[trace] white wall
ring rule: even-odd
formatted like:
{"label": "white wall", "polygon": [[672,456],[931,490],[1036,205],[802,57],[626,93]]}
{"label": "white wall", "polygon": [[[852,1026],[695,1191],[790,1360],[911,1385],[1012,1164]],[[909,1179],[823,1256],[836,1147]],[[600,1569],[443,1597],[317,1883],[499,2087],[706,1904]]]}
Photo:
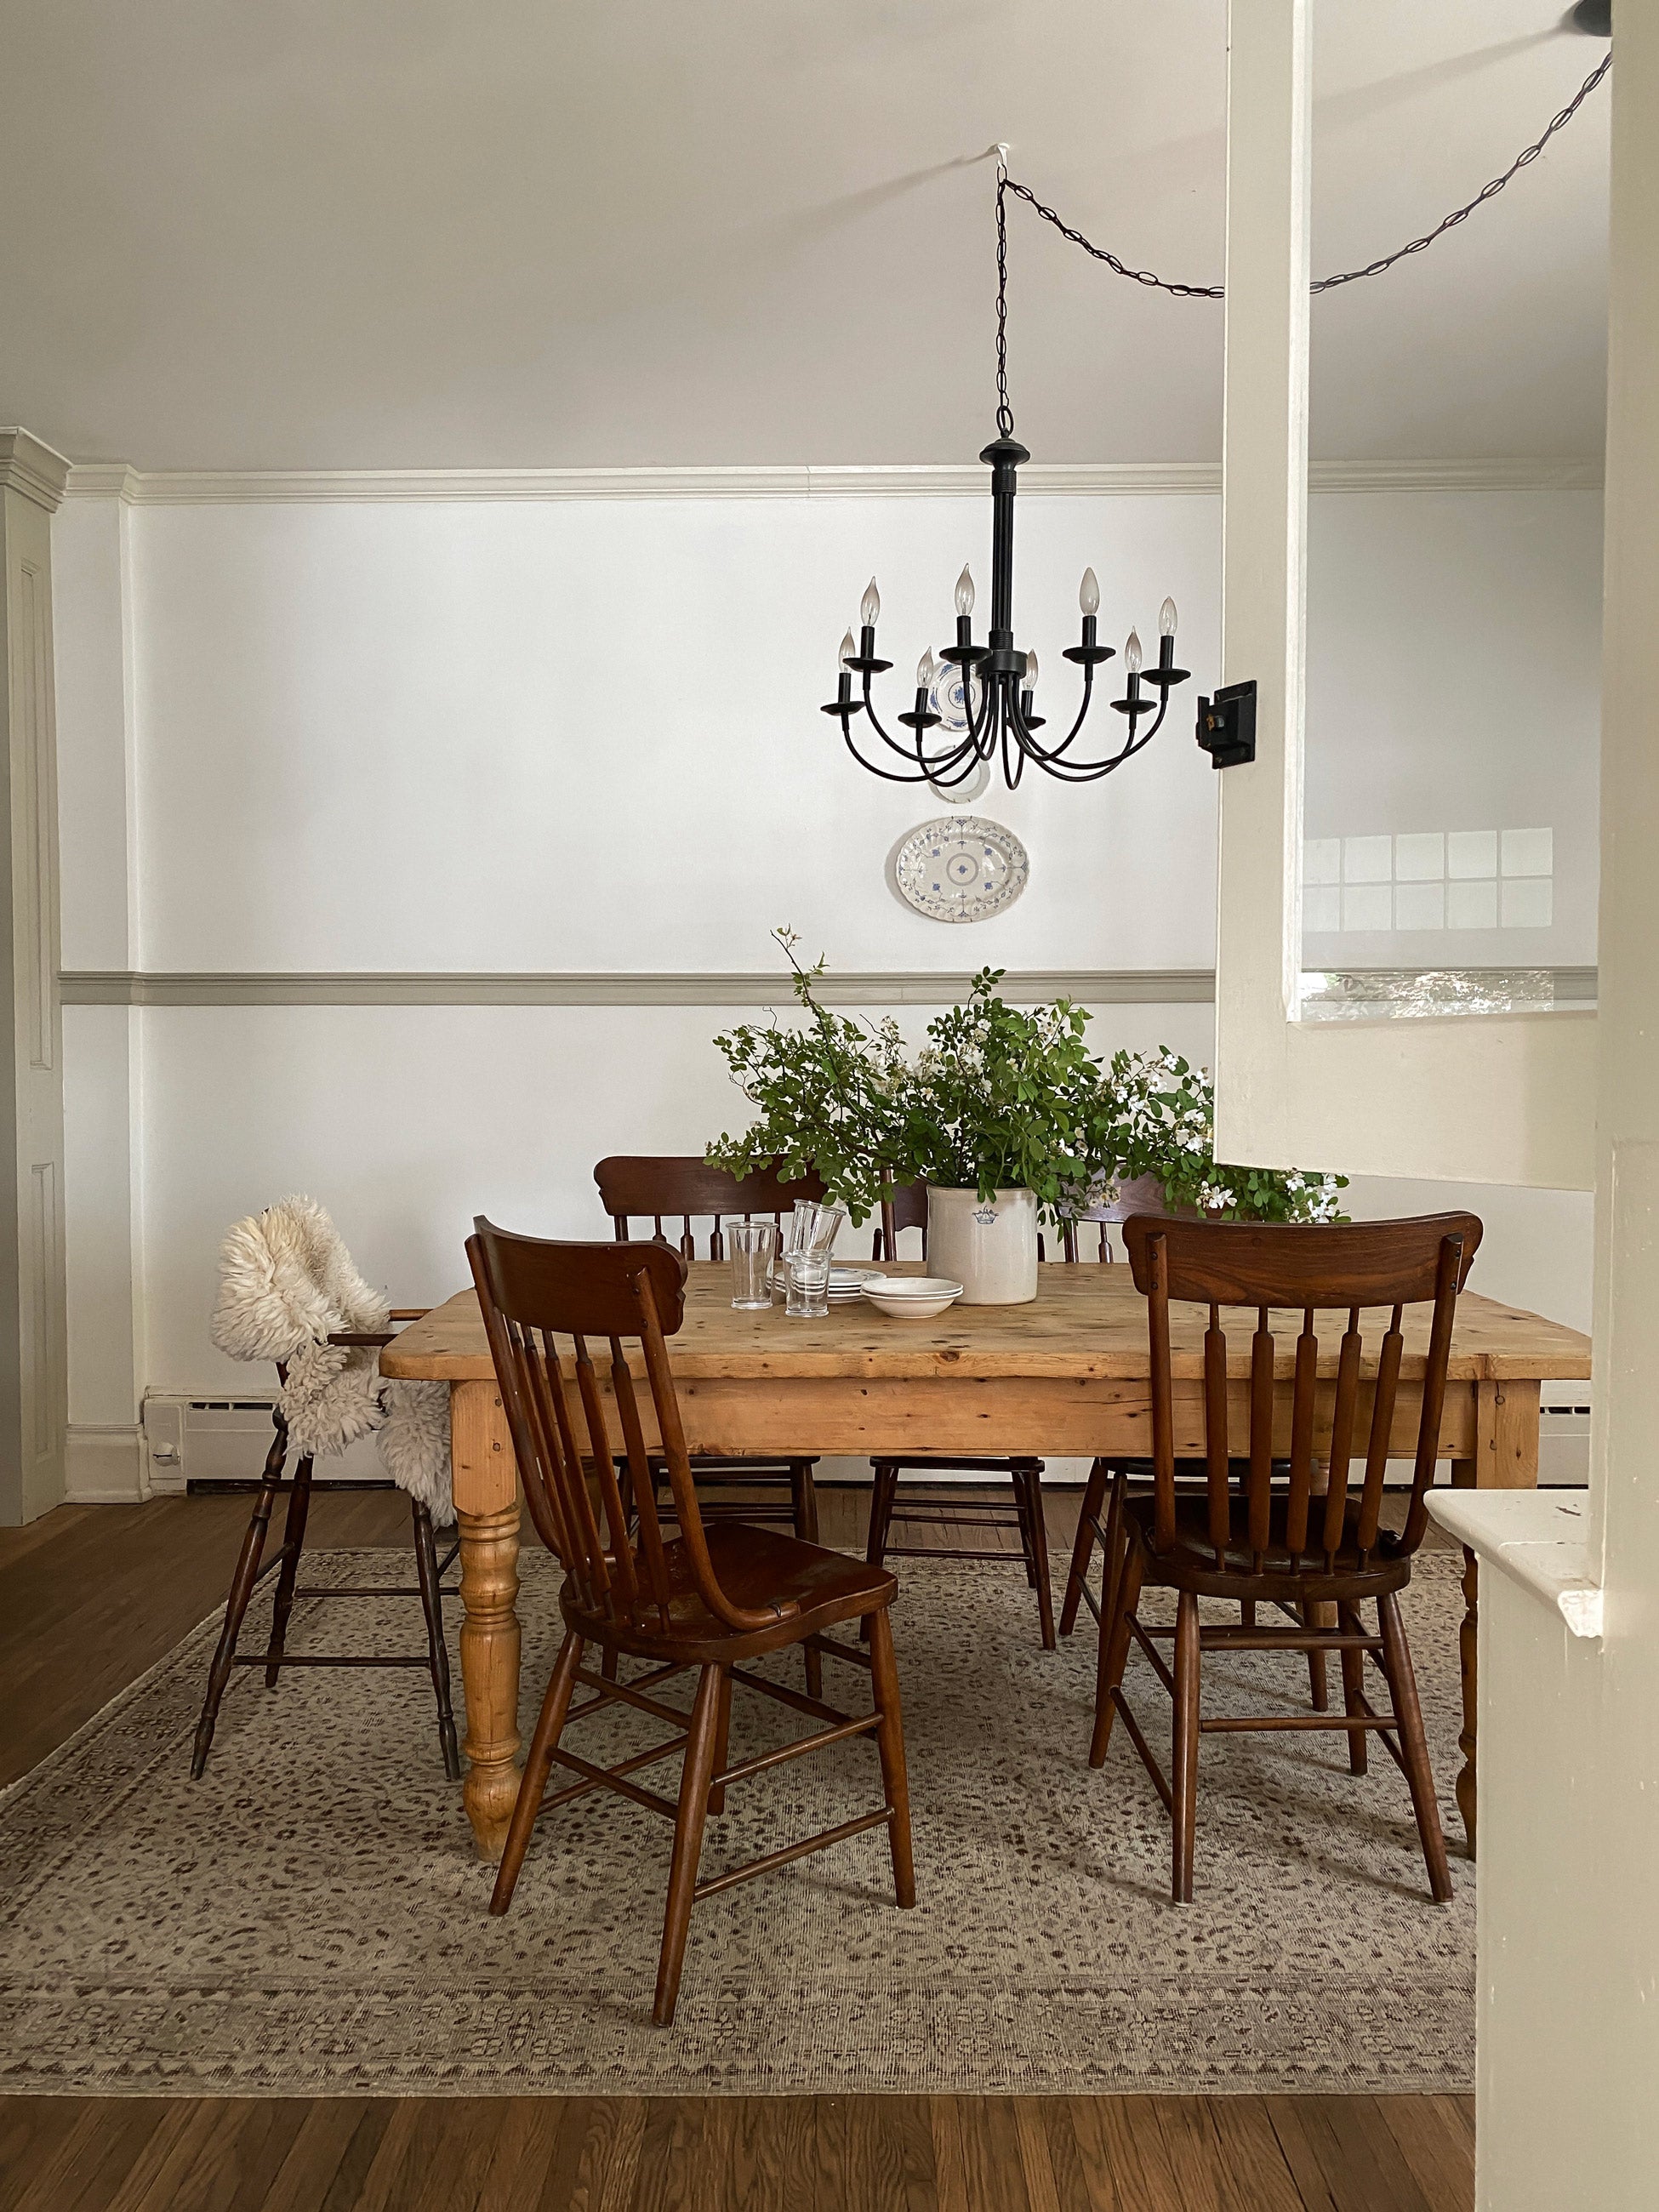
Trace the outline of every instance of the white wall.
{"label": "white wall", "polygon": [[[1097,568],[1109,635],[1176,595],[1192,686],[1158,743],[1120,776],[1075,791],[1036,778],[978,802],[1030,846],[1032,887],[1008,915],[964,930],[923,921],[886,888],[889,850],[939,802],[855,769],[823,715],[837,642],[872,567],[883,583],[882,647],[902,665],[943,630],[956,569],[983,556],[983,505],[951,498],[142,506],[74,499],[58,518],[66,969],[755,971],[775,964],[768,929],[787,920],[839,970],[1207,969],[1213,963],[1215,775],[1192,742],[1190,701],[1214,671],[1218,515],[1209,497],[1021,498],[1019,577],[1051,717],[1063,710],[1078,573]],[[66,1024],[74,1421],[130,1421],[143,1387],[206,1391],[233,1378],[206,1341],[216,1242],[229,1219],[295,1188],[330,1202],[368,1274],[411,1303],[447,1294],[462,1279],[461,1239],[475,1210],[548,1230],[597,1233],[591,1164],[607,1150],[694,1150],[744,1111],[709,1040],[742,1014],[724,1007],[71,1007]],[[1588,1273],[1588,1203],[1546,1194],[1491,1194],[1482,1286],[1580,1320]],[[1366,549],[1382,507],[1395,543],[1422,516],[1425,559],[1446,538],[1449,495],[1322,495],[1314,504],[1325,592],[1363,606],[1382,639],[1399,630]],[[1553,544],[1582,665],[1595,665],[1579,585],[1583,495],[1537,495],[1528,541],[1534,565]],[[1346,629],[1316,628],[1315,691],[1344,726],[1375,696],[1376,672]],[[1209,1047],[1207,1006],[1099,1008],[1097,1041]],[[1514,645],[1502,594],[1484,622],[1458,599],[1424,653],[1499,660]],[[1508,700],[1466,738],[1500,772],[1515,714]],[[1452,501],[1469,544],[1504,493]],[[1361,1211],[1394,1211],[1425,1193],[1358,1192]],[[1423,759],[1445,746],[1425,726]]]}

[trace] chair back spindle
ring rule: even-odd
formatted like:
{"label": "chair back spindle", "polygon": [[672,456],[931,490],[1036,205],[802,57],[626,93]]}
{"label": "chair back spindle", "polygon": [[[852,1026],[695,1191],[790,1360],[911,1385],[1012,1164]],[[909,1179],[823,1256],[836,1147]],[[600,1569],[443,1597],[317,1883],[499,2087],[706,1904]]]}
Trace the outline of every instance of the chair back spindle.
{"label": "chair back spindle", "polygon": [[[1391,1555],[1416,1550],[1423,1538],[1442,1419],[1455,1309],[1482,1234],[1480,1219],[1462,1212],[1392,1222],[1318,1225],[1226,1224],[1136,1215],[1123,1224],[1136,1285],[1147,1297],[1152,1376],[1154,1549],[1167,1552],[1176,1540],[1176,1441],[1170,1302],[1199,1304],[1208,1310],[1202,1344],[1206,1538],[1219,1571],[1231,1553],[1248,1553],[1250,1571],[1261,1574],[1270,1544],[1281,1544],[1299,1567],[1328,1571],[1339,1552],[1352,1546],[1362,1562],[1382,1547]],[[1382,1532],[1380,1514],[1402,1377],[1420,1395],[1411,1499],[1402,1533]],[[1283,1340],[1271,1326],[1274,1311],[1289,1309],[1301,1316],[1293,1346],[1288,1469],[1280,1536],[1274,1538],[1274,1474],[1285,1468],[1284,1439],[1274,1437],[1275,1383]],[[1225,1308],[1254,1309],[1248,1368],[1248,1439],[1234,1439]],[[1427,1346],[1407,1364],[1402,1322],[1407,1306],[1431,1306]],[[1322,1311],[1343,1315],[1342,1331],[1322,1374],[1317,1317]],[[1368,1355],[1365,1321],[1376,1315]]]}

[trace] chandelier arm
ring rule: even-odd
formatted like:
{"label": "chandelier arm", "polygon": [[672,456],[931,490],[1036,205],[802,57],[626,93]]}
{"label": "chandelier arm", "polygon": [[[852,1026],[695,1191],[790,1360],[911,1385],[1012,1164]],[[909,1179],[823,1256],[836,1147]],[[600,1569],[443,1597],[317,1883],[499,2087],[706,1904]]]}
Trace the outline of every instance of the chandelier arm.
{"label": "chandelier arm", "polygon": [[[902,775],[887,769],[866,759],[858,749],[853,738],[850,716],[842,720],[843,736],[848,750],[857,763],[882,780],[904,784],[925,782],[930,780],[927,773]],[[902,753],[901,757],[908,759],[910,756]]]}
{"label": "chandelier arm", "polygon": [[1012,706],[1020,743],[1024,750],[1046,767],[1060,759],[1080,732],[1091,704],[1092,670],[1085,666],[1084,672],[1084,696],[1076,718],[1066,737],[1052,749],[1042,747],[1027,726],[1017,701]]}
{"label": "chandelier arm", "polygon": [[921,735],[918,732],[916,748],[899,743],[884,730],[878,720],[872,696],[870,675],[866,671],[862,678],[862,702],[869,723],[884,744],[902,759],[908,763],[918,757]]}

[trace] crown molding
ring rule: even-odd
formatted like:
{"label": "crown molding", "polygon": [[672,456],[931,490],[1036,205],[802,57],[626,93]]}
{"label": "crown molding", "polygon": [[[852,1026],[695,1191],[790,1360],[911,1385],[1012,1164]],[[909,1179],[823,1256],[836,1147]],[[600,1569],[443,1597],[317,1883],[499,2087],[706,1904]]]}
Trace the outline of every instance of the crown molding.
{"label": "crown molding", "polygon": [[[147,505],[523,501],[953,497],[983,497],[988,475],[978,465],[508,470],[183,471],[143,471],[120,462],[70,465],[32,439],[29,445],[67,473],[67,495]],[[1598,489],[1603,479],[1600,459],[1338,460],[1312,463],[1309,480],[1312,492],[1492,491]],[[1220,465],[1207,463],[1030,464],[1021,471],[1022,495],[1065,497],[1218,495]]]}
{"label": "crown molding", "polygon": [[64,495],[72,465],[66,459],[21,427],[0,427],[0,489],[16,490],[50,513],[57,508]]}

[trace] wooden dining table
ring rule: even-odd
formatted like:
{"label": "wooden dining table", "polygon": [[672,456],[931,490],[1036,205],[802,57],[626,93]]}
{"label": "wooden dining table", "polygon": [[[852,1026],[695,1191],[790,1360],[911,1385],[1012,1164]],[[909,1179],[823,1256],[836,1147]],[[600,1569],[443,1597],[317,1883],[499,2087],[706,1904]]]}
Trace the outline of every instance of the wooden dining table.
{"label": "wooden dining table", "polygon": [[[1036,1301],[1012,1306],[954,1306],[929,1322],[888,1318],[861,1302],[813,1321],[732,1308],[727,1265],[691,1262],[682,1328],[668,1343],[689,1450],[720,1455],[1147,1456],[1151,1448],[1150,1364],[1146,1306],[1126,1266],[1082,1262],[1042,1267]],[[466,1716],[465,1806],[481,1855],[499,1858],[518,1785],[520,1628],[516,1612],[520,1504],[514,1454],[474,1291],[466,1289],[409,1326],[380,1355],[386,1376],[444,1381],[451,1389],[453,1473],[460,1552],[460,1661]],[[1438,1447],[1458,1486],[1528,1488],[1538,1480],[1540,1382],[1589,1377],[1590,1340],[1574,1329],[1471,1292],[1459,1301]],[[1475,1836],[1477,1570],[1466,1552],[1460,1649],[1463,1708],[1457,1799],[1472,1855]],[[1202,1451],[1202,1308],[1172,1309],[1177,1450]],[[1404,1459],[1414,1456],[1429,1309],[1409,1310],[1392,1449]],[[1252,1311],[1227,1314],[1231,1381],[1241,1435],[1247,1432]],[[1295,1341],[1300,1314],[1273,1316],[1282,1344],[1275,1366],[1287,1433]],[[1319,1376],[1334,1391],[1341,1315],[1322,1316]]]}

